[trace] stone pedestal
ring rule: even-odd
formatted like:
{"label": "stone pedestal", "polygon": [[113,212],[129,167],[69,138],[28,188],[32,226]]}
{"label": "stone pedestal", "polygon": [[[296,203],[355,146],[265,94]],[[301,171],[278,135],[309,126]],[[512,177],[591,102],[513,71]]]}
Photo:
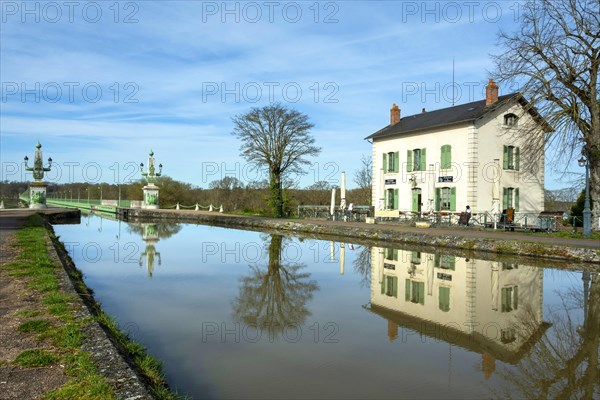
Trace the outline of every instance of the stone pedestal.
{"label": "stone pedestal", "polygon": [[143,209],[159,209],[159,187],[152,184],[143,187],[144,198]]}
{"label": "stone pedestal", "polygon": [[47,184],[43,182],[32,182],[29,189],[30,193],[29,209],[43,209],[47,208],[46,201]]}

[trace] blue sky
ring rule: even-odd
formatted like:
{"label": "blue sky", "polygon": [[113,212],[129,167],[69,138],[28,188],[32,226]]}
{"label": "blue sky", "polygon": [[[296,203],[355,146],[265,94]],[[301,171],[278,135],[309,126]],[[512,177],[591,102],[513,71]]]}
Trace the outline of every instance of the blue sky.
{"label": "blue sky", "polygon": [[[275,100],[307,114],[315,125],[313,133],[322,152],[304,177],[294,177],[302,188],[322,179],[338,184],[340,171],[347,171],[349,188],[362,154],[370,155],[371,147],[363,138],[388,124],[391,104],[398,103],[403,116],[452,105],[452,61],[455,57],[456,104],[482,99],[489,72],[493,69],[490,54],[498,52],[496,36],[499,29],[514,30],[518,26],[519,1],[484,2],[316,1],[281,2],[143,1],[72,2],[2,1],[0,68],[2,86],[0,133],[2,180],[25,179],[21,163],[25,154],[32,158],[36,140],[42,141],[45,159],[50,155],[58,166],[47,180],[62,182],[78,181],[114,183],[140,177],[137,168],[152,148],[166,175],[202,187],[229,174],[247,182],[262,177],[240,158],[238,140],[232,136],[231,117]],[[547,162],[546,186],[553,189],[569,185],[559,181]],[[515,88],[500,88],[500,94],[511,93]]]}

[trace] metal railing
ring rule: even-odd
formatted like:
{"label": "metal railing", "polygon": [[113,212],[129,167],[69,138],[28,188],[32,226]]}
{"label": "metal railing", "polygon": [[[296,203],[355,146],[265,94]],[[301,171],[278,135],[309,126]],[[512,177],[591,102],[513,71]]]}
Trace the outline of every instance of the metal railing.
{"label": "metal railing", "polygon": [[337,207],[334,210],[334,215],[331,214],[331,207],[326,205],[299,205],[297,208],[297,216],[300,218],[323,219],[343,221],[365,222],[367,217],[371,217],[371,206],[353,206],[353,210],[351,212],[347,210],[342,210]]}
{"label": "metal railing", "polygon": [[425,222],[434,227],[445,227],[458,226],[473,227],[487,229],[498,229],[528,231],[543,231],[552,232],[558,230],[558,220],[556,216],[552,215],[545,215],[538,213],[516,213],[508,214],[485,212],[481,212],[476,214],[472,214],[468,220],[468,224],[464,223],[466,219],[463,213],[449,212],[420,212],[398,210],[398,216],[376,216],[376,222],[392,222],[413,227],[418,222]]}

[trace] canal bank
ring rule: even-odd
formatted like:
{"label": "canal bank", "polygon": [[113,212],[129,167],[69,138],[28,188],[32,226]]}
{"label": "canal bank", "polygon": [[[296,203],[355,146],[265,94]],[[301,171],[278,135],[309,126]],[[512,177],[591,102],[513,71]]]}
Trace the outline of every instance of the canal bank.
{"label": "canal bank", "polygon": [[82,277],[48,223],[35,216],[26,216],[13,212],[0,214],[0,243],[2,247],[0,285],[3,349],[0,353],[0,389],[5,399],[41,398],[64,399],[68,398],[169,399],[179,398],[168,390],[160,369],[160,363],[148,356],[141,345],[131,341],[121,332],[111,317],[104,313],[83,281]]}
{"label": "canal bank", "polygon": [[317,235],[344,242],[355,241],[371,244],[402,246],[407,245],[417,245],[430,250],[442,248],[475,255],[485,259],[492,255],[524,257],[536,262],[581,263],[589,264],[592,269],[600,268],[600,241],[587,239],[555,237],[550,234],[533,234],[487,230],[479,230],[471,227],[419,228],[388,223],[368,224],[364,223],[322,220],[310,220],[282,219],[214,213],[199,211],[173,210],[119,209],[120,215],[127,220],[154,221],[174,221],[184,223],[195,223],[251,230],[273,230],[300,235]]}

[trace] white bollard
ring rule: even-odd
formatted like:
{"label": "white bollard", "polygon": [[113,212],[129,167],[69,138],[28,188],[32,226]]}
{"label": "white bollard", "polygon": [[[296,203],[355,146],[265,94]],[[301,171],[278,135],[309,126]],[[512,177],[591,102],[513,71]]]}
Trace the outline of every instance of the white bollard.
{"label": "white bollard", "polygon": [[198,203],[196,203],[195,210],[195,211],[199,211],[199,207]]}
{"label": "white bollard", "polygon": [[211,203],[209,207],[209,212],[213,212],[213,206]]}
{"label": "white bollard", "polygon": [[177,203],[176,208],[176,210],[180,210],[180,207],[179,203]]}
{"label": "white bollard", "polygon": [[223,207],[221,204],[219,211],[221,213],[223,213]]}
{"label": "white bollard", "polygon": [[0,201],[0,209],[4,209],[5,207],[4,202],[2,201]]}

